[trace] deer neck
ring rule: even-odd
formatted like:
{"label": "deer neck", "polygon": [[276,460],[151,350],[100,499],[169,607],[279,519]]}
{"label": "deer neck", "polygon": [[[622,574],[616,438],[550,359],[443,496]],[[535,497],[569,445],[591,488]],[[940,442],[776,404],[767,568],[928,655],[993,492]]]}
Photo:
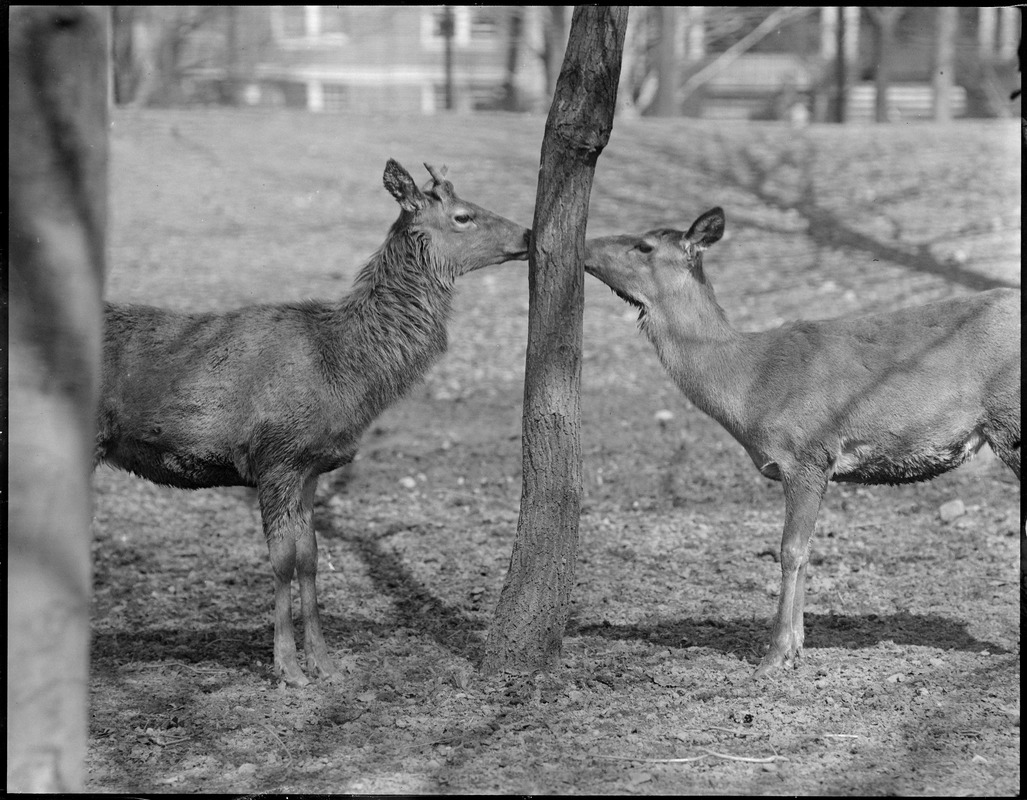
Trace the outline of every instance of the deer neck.
{"label": "deer neck", "polygon": [[427,371],[445,352],[448,346],[447,329],[455,288],[453,271],[428,262],[427,248],[417,246],[418,242],[400,241],[401,237],[391,237],[357,277],[353,292],[343,301],[341,318],[345,328],[343,345],[362,354],[359,364],[353,365],[362,380],[375,390],[384,405],[401,395],[413,384],[419,381]]}
{"label": "deer neck", "polygon": [[641,327],[656,349],[659,359],[680,389],[696,406],[719,422],[731,433],[738,433],[744,429],[746,401],[754,374],[755,361],[746,336],[732,327],[710,293],[708,303],[695,304],[684,299],[650,310]]}

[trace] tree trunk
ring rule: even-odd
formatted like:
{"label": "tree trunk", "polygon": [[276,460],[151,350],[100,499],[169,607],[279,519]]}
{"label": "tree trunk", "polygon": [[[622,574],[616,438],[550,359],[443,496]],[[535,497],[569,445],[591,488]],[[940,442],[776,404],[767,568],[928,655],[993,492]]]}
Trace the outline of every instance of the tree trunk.
{"label": "tree trunk", "polygon": [[639,37],[639,22],[646,9],[639,9],[636,13],[630,14],[626,26],[624,47],[622,53],[622,58],[617,99],[619,113],[632,117],[637,117],[639,112],[634,99],[634,71],[637,64],[644,62],[645,55],[644,36]]}
{"label": "tree trunk", "polygon": [[504,84],[503,109],[509,111],[521,111],[521,100],[519,94],[518,66],[521,60],[521,55],[523,32],[523,8],[514,6],[509,10],[507,18],[508,26],[507,39],[506,78]]}
{"label": "tree trunk", "polygon": [[678,73],[680,62],[677,52],[678,7],[670,6],[659,7],[660,21],[660,38],[658,46],[658,79],[655,115],[665,117],[678,115]]}
{"label": "tree trunk", "polygon": [[869,17],[874,24],[877,36],[875,44],[876,58],[875,81],[875,121],[880,123],[889,122],[888,103],[888,90],[890,82],[890,72],[895,30],[904,7],[866,7]]}
{"label": "tree trunk", "polygon": [[58,7],[13,6],[9,11],[9,454],[8,558],[7,785],[9,792],[82,792],[86,748],[89,622],[90,570],[91,473],[101,352],[101,289],[105,259],[108,79],[108,11],[102,7],[63,6]]}
{"label": "tree trunk", "polygon": [[240,63],[240,33],[239,6],[229,5],[225,7],[226,21],[226,79],[223,100],[227,105],[236,106],[240,104],[241,97],[242,81]]}
{"label": "tree trunk", "polygon": [[567,6],[559,5],[549,6],[549,23],[546,27],[546,51],[545,56],[547,87],[547,96],[553,99],[560,70],[560,65],[563,61],[567,42],[567,35],[566,16]]}
{"label": "tree trunk", "polygon": [[445,109],[451,111],[455,109],[453,49],[453,41],[455,30],[454,12],[450,5],[443,6],[442,33],[444,40],[444,75]]}
{"label": "tree trunk", "polygon": [[836,121],[841,124],[845,124],[846,118],[848,95],[848,86],[847,57],[845,44],[847,20],[843,9],[839,9],[836,31],[837,35],[836,58],[837,70],[836,74],[837,90],[837,100]]}
{"label": "tree trunk", "polygon": [[582,330],[584,241],[589,199],[596,161],[607,143],[612,129],[628,7],[577,6],[573,14],[568,45],[545,129],[529,262],[529,325],[525,379],[522,452],[523,468],[522,499],[516,539],[482,665],[488,674],[503,669],[545,669],[554,666],[560,656],[574,578],[581,494],[580,415],[579,402]]}
{"label": "tree trunk", "polygon": [[957,7],[937,7],[933,91],[933,108],[935,122],[946,122],[952,119],[951,99],[955,65],[955,39],[957,27]]}

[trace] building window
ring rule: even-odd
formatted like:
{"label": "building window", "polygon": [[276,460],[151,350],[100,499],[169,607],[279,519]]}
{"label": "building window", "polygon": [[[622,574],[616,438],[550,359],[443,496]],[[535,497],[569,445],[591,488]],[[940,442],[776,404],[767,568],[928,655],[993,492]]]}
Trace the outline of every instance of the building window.
{"label": "building window", "polygon": [[342,84],[324,84],[322,92],[322,107],[325,112],[337,112],[346,111],[349,107],[349,95],[347,87]]}
{"label": "building window", "polygon": [[[475,82],[455,87],[455,100],[456,110],[466,110],[483,111],[496,110],[500,105],[503,95],[503,87],[495,83]],[[437,83],[432,86],[432,98],[427,113],[446,109],[446,88],[444,83]]]}
{"label": "building window", "polygon": [[338,6],[271,6],[271,25],[273,35],[280,45],[287,48],[332,45],[343,44],[346,40],[346,23],[345,10]]}
{"label": "building window", "polygon": [[496,8],[484,7],[471,7],[469,29],[470,39],[477,42],[495,40],[499,35],[499,14]]}
{"label": "building window", "polygon": [[[452,41],[455,46],[462,47],[484,44],[492,44],[500,37],[500,12],[497,8],[472,6],[448,6],[452,27]],[[422,16],[421,33],[422,45],[428,50],[439,50],[444,47],[447,6],[430,6],[425,8]]]}

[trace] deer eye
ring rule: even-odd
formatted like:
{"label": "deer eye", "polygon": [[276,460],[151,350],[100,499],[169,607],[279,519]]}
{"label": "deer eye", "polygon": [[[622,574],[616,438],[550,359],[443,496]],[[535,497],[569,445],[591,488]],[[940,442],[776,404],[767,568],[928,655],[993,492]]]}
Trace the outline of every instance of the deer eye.
{"label": "deer eye", "polygon": [[653,246],[645,242],[641,242],[636,245],[634,249],[641,253],[646,254],[650,253],[654,250]]}
{"label": "deer eye", "polygon": [[465,213],[459,213],[455,214],[453,218],[455,222],[461,225],[465,225],[472,221],[473,218],[469,214]]}

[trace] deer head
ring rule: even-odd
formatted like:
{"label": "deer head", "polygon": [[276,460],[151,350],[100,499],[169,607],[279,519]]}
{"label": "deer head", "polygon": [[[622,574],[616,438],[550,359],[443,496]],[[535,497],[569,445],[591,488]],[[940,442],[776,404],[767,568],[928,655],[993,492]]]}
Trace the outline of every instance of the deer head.
{"label": "deer head", "polygon": [[428,241],[432,261],[449,266],[454,277],[482,267],[511,260],[526,260],[531,231],[505,218],[472,203],[460,199],[454,192],[452,183],[445,178],[446,168],[437,169],[425,163],[432,180],[419,189],[409,173],[394,159],[387,162],[383,178],[384,185],[400,205],[402,212],[397,225]]}
{"label": "deer head", "polygon": [[655,229],[639,235],[617,235],[587,240],[585,271],[603,281],[620,297],[638,309],[641,321],[657,308],[687,303],[687,295],[698,290],[712,294],[702,269],[702,254],[710,246],[720,240],[724,233],[725,221],[723,210],[717,207],[700,216],[685,233],[671,228]]}

